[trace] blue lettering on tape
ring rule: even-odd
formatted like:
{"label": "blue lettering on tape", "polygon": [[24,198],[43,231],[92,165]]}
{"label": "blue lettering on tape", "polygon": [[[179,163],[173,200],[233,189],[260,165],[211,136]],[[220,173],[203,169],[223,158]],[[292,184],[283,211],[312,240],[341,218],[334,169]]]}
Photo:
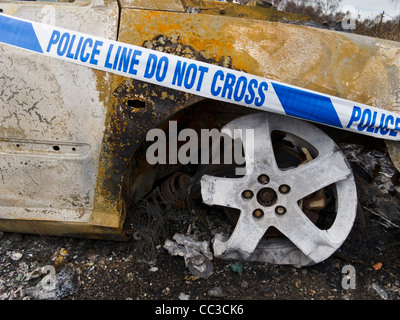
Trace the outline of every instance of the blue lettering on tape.
{"label": "blue lettering on tape", "polygon": [[324,124],[342,128],[340,120],[330,98],[325,96],[310,92],[297,89],[279,84],[274,83],[272,84],[286,114],[292,116],[318,122]]}
{"label": "blue lettering on tape", "polygon": [[235,74],[227,72],[226,75],[221,69],[215,72],[211,85],[210,92],[213,96],[218,96],[232,100],[239,102],[243,101],[247,104],[250,105],[254,103],[255,106],[260,107],[264,104],[266,97],[266,93],[268,90],[268,83],[264,81],[260,83],[255,79],[248,80],[247,75],[242,75],[237,78]]}
{"label": "blue lettering on tape", "polygon": [[80,55],[80,60],[83,62],[87,62],[90,57],[90,53],[86,51],[88,45],[90,49],[91,48],[93,44],[93,40],[90,38],[86,38],[83,43],[82,48]]}
{"label": "blue lettering on tape", "polygon": [[0,15],[0,42],[15,46],[40,53],[44,53],[40,45],[35,32],[33,28],[32,23],[27,22],[13,19],[3,15]]}
{"label": "blue lettering on tape", "polygon": [[158,57],[157,55],[153,54],[149,54],[149,56],[146,64],[146,68],[144,73],[144,77],[150,79],[154,77],[155,75],[155,79],[159,82],[163,82],[167,74],[168,69],[169,61],[167,56],[163,56],[159,58]]}
{"label": "blue lettering on tape", "polygon": [[56,30],[55,29],[50,37],[50,38],[47,49],[46,48],[46,52],[50,52],[50,50],[52,46],[53,45],[57,43],[60,39],[60,32]]}
{"label": "blue lettering on tape", "polygon": [[218,96],[220,93],[222,89],[220,85],[219,84],[220,79],[221,81],[224,80],[224,74],[222,70],[219,70],[215,72],[212,82],[211,87],[211,94],[214,96]]}
{"label": "blue lettering on tape", "polygon": [[189,64],[189,65],[187,69],[187,75],[184,80],[184,82],[185,88],[190,89],[194,86],[196,78],[197,70],[197,66],[193,63]]}
{"label": "blue lettering on tape", "polygon": [[[187,67],[187,62],[183,62],[178,59],[174,72],[172,81],[172,85],[175,85],[182,88],[182,84],[188,90],[192,89],[195,83],[198,78],[196,89],[199,92],[201,89],[204,77],[204,74],[208,72],[209,68],[204,66],[197,66],[194,62],[190,63]],[[198,72],[199,72],[199,76],[197,77]]]}
{"label": "blue lettering on tape", "polygon": [[255,93],[254,89],[258,86],[258,81],[254,79],[251,79],[248,84],[248,94],[246,94],[244,99],[245,103],[249,104],[253,103],[253,102],[255,98]]}
{"label": "blue lettering on tape", "polygon": [[265,92],[263,92],[268,90],[268,85],[265,81],[261,82],[259,87],[258,89],[258,93],[259,97],[256,97],[255,101],[255,105],[259,107],[260,107],[264,104],[265,98]]}
{"label": "blue lettering on tape", "polygon": [[53,46],[56,46],[56,52],[58,56],[76,60],[77,60],[79,56],[79,60],[85,63],[89,60],[89,64],[97,65],[98,61],[97,56],[101,53],[99,48],[103,45],[103,41],[98,40],[94,41],[89,37],[84,39],[81,35],[77,43],[77,47],[78,48],[74,49],[75,39],[76,41],[76,35],[71,36],[69,32],[65,32],[62,34],[57,30],[53,30],[49,40],[46,52],[50,52]]}
{"label": "blue lettering on tape", "polygon": [[390,114],[386,114],[383,112],[373,111],[365,107],[363,111],[359,106],[354,106],[352,112],[349,122],[346,127],[349,128],[352,126],[356,126],[357,130],[362,133],[366,128],[366,132],[377,134],[378,132],[382,137],[388,134],[392,137],[396,137],[400,128],[400,118],[395,117]]}
{"label": "blue lettering on tape", "polygon": [[57,53],[59,56],[63,56],[66,52],[67,51],[70,40],[70,34],[66,32],[61,36],[59,45],[57,48]]}
{"label": "blue lettering on tape", "polygon": [[222,98],[225,98],[232,99],[233,87],[236,81],[236,77],[234,74],[227,72],[226,77],[222,91]]}

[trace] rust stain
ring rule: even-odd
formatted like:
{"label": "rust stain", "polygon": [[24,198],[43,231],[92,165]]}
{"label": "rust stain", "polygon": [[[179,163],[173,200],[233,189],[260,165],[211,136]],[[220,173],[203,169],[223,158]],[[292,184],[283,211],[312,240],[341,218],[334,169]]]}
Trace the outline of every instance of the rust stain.
{"label": "rust stain", "polygon": [[[93,208],[93,212],[90,218],[89,224],[101,226],[107,226],[119,229],[121,234],[122,228],[122,218],[119,210],[115,206],[115,201],[109,189],[105,188],[102,182],[107,174],[109,174],[104,166],[102,161],[100,161],[97,176],[97,182],[95,192]],[[110,100],[111,80],[115,77],[102,71],[94,70],[97,81],[96,82],[97,90],[99,94],[99,99],[103,104],[106,109],[107,117],[108,117],[111,111],[110,104]],[[101,153],[103,153],[103,149],[102,147]]]}
{"label": "rust stain", "polygon": [[224,54],[217,56],[213,54],[216,50],[219,51],[222,49],[226,52],[232,50],[231,42],[232,37],[227,38],[226,35],[220,35],[218,32],[225,23],[224,19],[219,20],[214,18],[211,24],[208,16],[201,15],[196,15],[166,12],[138,11],[122,10],[121,18],[123,22],[121,27],[119,40],[133,44],[140,45],[148,39],[152,39],[159,35],[172,36],[179,38],[182,45],[190,45],[197,51],[201,52],[210,59],[219,60]]}
{"label": "rust stain", "polygon": [[[332,31],[301,26],[250,19],[241,19],[225,16],[215,16],[211,15],[122,10],[122,24],[119,41],[140,45],[148,39],[153,39],[161,34],[167,37],[179,38],[179,42],[194,49],[208,59],[216,61],[228,56],[233,63],[225,66],[260,76],[367,104],[372,104],[382,108],[388,105],[386,100],[393,85],[385,86],[388,82],[389,59],[378,50],[376,41],[341,33]],[[157,46],[150,48],[158,50]]]}

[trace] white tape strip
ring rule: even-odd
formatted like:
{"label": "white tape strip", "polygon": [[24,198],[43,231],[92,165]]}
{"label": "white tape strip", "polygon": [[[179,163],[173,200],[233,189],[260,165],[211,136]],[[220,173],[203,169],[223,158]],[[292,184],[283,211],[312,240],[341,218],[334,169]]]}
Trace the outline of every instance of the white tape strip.
{"label": "white tape strip", "polygon": [[213,99],[241,105],[262,110],[286,115],[384,139],[400,140],[400,115],[395,113],[335,97],[300,88],[253,75],[141,47],[101,38],[78,32],[0,14],[0,42],[48,56],[166,87]]}

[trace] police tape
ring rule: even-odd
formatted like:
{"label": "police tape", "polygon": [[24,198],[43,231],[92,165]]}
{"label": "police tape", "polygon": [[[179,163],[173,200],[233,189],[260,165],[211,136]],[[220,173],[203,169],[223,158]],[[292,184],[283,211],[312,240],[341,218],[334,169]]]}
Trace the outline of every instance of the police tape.
{"label": "police tape", "polygon": [[336,97],[282,83],[257,76],[182,57],[86,34],[49,25],[0,14],[0,42],[47,56],[132,78],[165,87],[186,92],[204,97],[294,117],[342,129],[390,140],[400,140],[400,115],[395,113]]}

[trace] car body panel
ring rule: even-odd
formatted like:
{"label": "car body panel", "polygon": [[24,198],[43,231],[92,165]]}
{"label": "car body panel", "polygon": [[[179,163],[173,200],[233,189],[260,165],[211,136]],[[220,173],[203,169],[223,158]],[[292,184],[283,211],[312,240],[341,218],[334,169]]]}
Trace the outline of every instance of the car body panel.
{"label": "car body panel", "polygon": [[[0,45],[1,94],[0,165],[2,179],[0,186],[0,230],[100,238],[124,239],[123,227],[127,204],[138,185],[146,192],[139,175],[131,173],[136,170],[132,156],[144,142],[149,129],[159,126],[179,112],[205,100],[197,96],[145,83],[66,62],[32,54],[22,50]],[[50,3],[0,2],[4,13],[35,21],[43,22],[123,42],[196,59],[357,102],[396,112],[400,112],[400,44],[343,32],[338,32],[279,22],[282,18],[294,16],[263,8],[199,1],[132,1],[93,0],[92,2]],[[399,167],[399,143],[393,142],[389,148],[395,164]],[[189,13],[187,9],[200,6],[199,14]],[[270,21],[264,20],[263,10],[271,13]]]}
{"label": "car body panel", "polygon": [[[94,225],[88,221],[96,220],[93,209],[99,201],[95,194],[99,164],[99,156],[104,125],[109,98],[109,75],[103,72],[32,54],[16,48],[1,45],[1,81],[2,93],[0,97],[1,111],[0,148],[2,156],[0,162],[2,181],[0,186],[1,200],[0,216],[3,230],[32,230],[31,224],[25,222],[33,221],[37,224],[36,228],[44,233],[66,233],[79,232],[78,226]],[[116,40],[118,27],[118,4],[113,1],[95,1],[80,3],[8,2],[0,4],[4,13],[97,35],[106,38]],[[102,219],[101,226],[119,227],[120,222],[119,215],[114,209],[112,218]],[[45,220],[46,228],[41,225]]]}

